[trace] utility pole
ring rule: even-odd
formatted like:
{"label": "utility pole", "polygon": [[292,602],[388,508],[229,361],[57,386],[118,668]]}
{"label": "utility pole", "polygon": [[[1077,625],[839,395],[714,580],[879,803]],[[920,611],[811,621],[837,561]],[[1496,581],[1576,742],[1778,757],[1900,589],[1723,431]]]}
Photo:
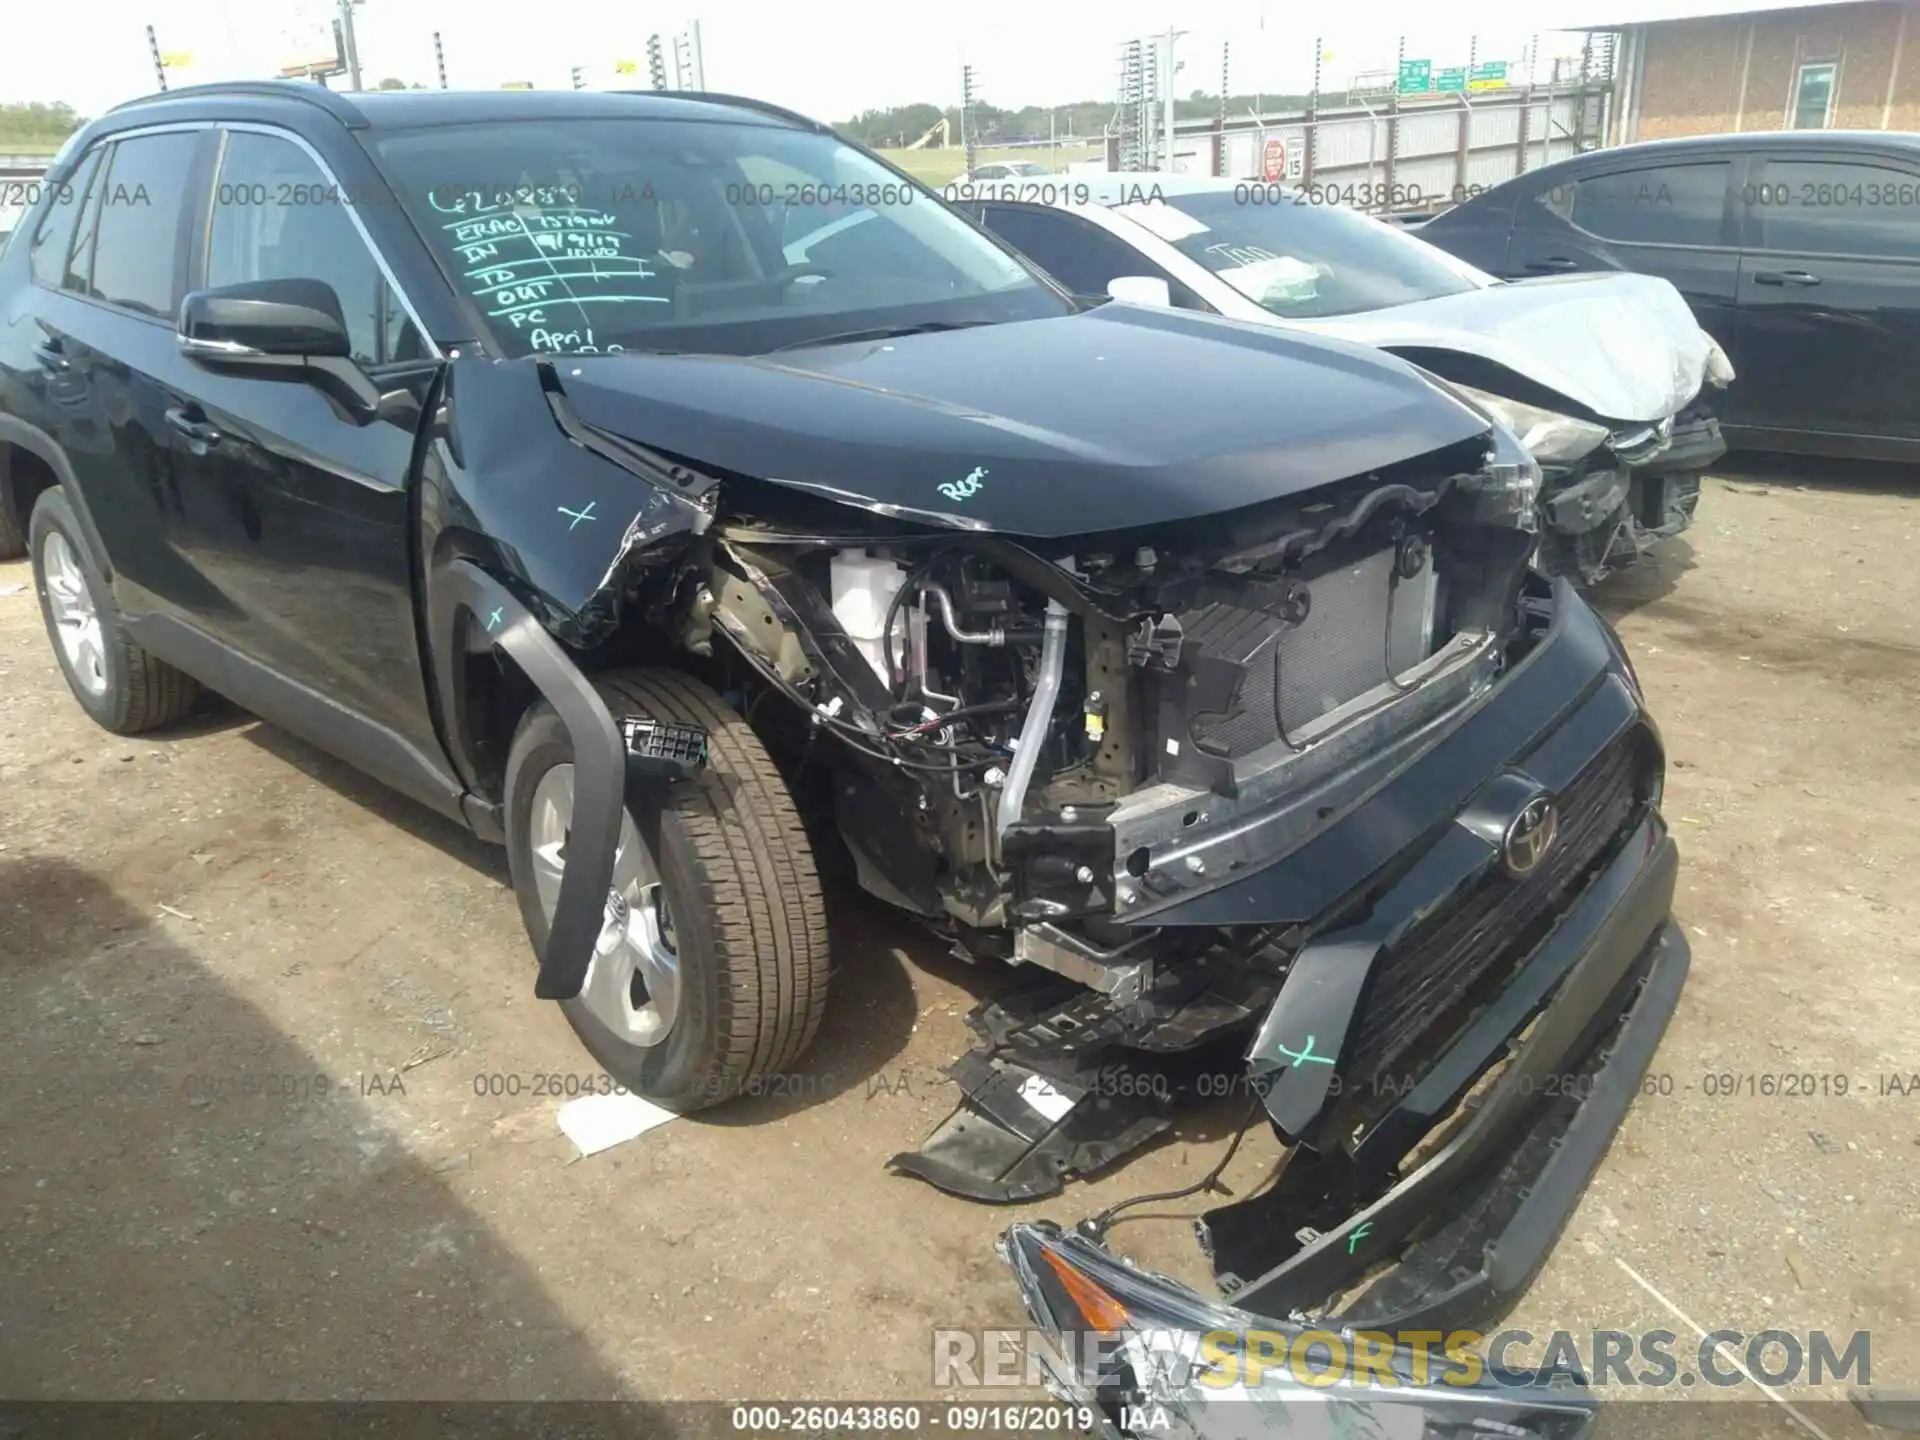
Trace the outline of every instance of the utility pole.
{"label": "utility pole", "polygon": [[686,67],[683,77],[684,87],[696,91],[705,91],[704,64],[699,19],[688,20],[684,36]]}
{"label": "utility pole", "polygon": [[165,92],[168,88],[166,71],[158,46],[155,28],[149,24],[146,28],[146,35],[160,91]]}
{"label": "utility pole", "polygon": [[1178,66],[1174,58],[1175,40],[1185,33],[1170,28],[1161,39],[1162,60],[1160,65],[1163,87],[1163,110],[1162,125],[1164,140],[1164,149],[1160,168],[1170,172],[1174,169],[1177,83],[1176,77]]}
{"label": "utility pole", "polygon": [[648,38],[646,47],[650,82],[655,92],[668,90],[665,60],[660,35],[656,33]]}
{"label": "utility pole", "polygon": [[433,48],[439,87],[443,91],[449,88],[448,83],[441,36],[440,32],[436,31],[433,34]]}
{"label": "utility pole", "polygon": [[354,28],[353,11],[354,0],[338,0],[338,4],[343,53],[340,58],[346,67],[351,91],[359,92],[362,88],[362,80]]}
{"label": "utility pole", "polygon": [[962,64],[962,101],[960,117],[964,172],[970,175],[975,168],[975,140],[971,114],[973,103],[973,67],[969,64]]}

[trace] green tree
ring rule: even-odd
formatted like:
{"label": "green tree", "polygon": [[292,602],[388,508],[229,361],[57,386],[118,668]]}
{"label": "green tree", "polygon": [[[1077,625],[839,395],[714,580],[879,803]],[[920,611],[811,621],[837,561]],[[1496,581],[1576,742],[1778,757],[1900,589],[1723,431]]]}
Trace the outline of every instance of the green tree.
{"label": "green tree", "polygon": [[69,135],[86,123],[84,118],[63,102],[19,102],[0,105],[0,152],[12,145],[37,148],[55,147]]}

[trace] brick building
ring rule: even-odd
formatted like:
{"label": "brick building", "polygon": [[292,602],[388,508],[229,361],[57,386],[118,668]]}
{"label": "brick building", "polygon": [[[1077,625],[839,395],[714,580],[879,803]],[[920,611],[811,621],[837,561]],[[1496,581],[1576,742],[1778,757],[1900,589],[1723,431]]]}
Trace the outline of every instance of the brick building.
{"label": "brick building", "polygon": [[1613,144],[1706,133],[1815,128],[1920,131],[1920,0],[1840,0],[1836,3],[1767,4],[1765,0],[1735,0],[1723,5],[1707,0],[1685,18],[1620,18],[1579,28],[1615,35],[1615,87],[1607,138]]}

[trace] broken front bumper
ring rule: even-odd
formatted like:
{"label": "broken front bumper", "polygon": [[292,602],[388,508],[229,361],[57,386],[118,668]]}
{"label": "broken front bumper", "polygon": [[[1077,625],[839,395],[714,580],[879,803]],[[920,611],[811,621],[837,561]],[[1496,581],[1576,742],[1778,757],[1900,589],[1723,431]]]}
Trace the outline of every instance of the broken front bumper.
{"label": "broken front bumper", "polygon": [[[1657,810],[1663,765],[1659,740],[1617,638],[1564,581],[1556,583],[1545,634],[1495,685],[1421,729],[1413,751],[1390,745],[1298,797],[1213,799],[1219,822],[1187,844],[1211,866],[1180,866],[1137,924],[1183,929],[1301,926],[1311,937],[1275,960],[1276,985],[1263,995],[1209,996],[1215,1016],[1241,1006],[1240,1044],[1270,1121],[1295,1148],[1278,1184],[1257,1199],[1211,1211],[1202,1226],[1219,1278],[1241,1307],[1270,1316],[1323,1311],[1366,1280],[1360,1311],[1371,1323],[1461,1323],[1502,1309],[1541,1263],[1622,1116],[1675,1003],[1687,966],[1686,945],[1668,919],[1678,856]],[[1013,1200],[1056,1191],[1065,1175],[1097,1168],[1165,1125],[1178,1082],[1178,1045],[1157,1031],[1169,1085],[1120,1087],[1086,1067],[1118,1057],[1101,1043],[1125,1032],[1114,997],[1085,993],[1009,1024],[1004,1006],[981,1023],[990,1044],[956,1069],[968,1099],[919,1156],[894,1162],[959,1193]],[[1288,836],[1284,852],[1249,865],[1244,846],[1262,833]],[[1280,821],[1304,804],[1323,821],[1304,838]]]}
{"label": "broken front bumper", "polygon": [[1701,472],[1727,453],[1719,422],[1705,413],[1682,414],[1658,449],[1644,457],[1601,450],[1572,473],[1547,474],[1542,496],[1543,533],[1536,563],[1546,573],[1589,585],[1638,560],[1655,544],[1688,528],[1698,503]]}

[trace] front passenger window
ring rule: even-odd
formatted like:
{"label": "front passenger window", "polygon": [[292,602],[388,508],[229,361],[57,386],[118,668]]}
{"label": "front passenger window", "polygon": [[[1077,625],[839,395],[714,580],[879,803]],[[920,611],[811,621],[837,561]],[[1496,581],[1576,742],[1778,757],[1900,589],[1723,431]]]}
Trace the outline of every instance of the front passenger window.
{"label": "front passenger window", "polygon": [[423,357],[425,347],[348,213],[338,189],[306,152],[289,140],[249,131],[229,131],[215,182],[207,252],[205,286],[212,288],[259,280],[308,279],[327,282],[339,298],[355,361],[366,367]]}

